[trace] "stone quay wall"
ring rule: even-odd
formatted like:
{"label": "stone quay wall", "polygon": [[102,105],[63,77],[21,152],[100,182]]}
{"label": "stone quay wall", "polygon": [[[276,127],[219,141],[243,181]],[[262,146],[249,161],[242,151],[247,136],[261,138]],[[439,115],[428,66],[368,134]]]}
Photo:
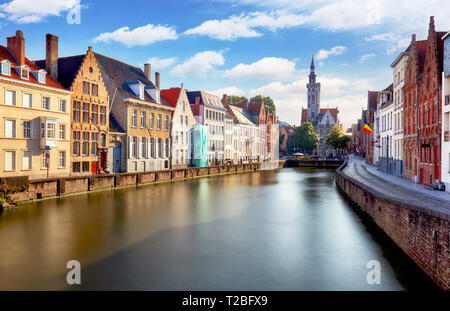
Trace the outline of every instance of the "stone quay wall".
{"label": "stone quay wall", "polygon": [[336,171],[336,183],[341,192],[371,218],[398,247],[438,285],[441,289],[450,290],[449,283],[450,274],[449,243],[450,215],[421,207],[398,202],[389,198],[343,173],[346,162]]}
{"label": "stone quay wall", "polygon": [[[11,195],[11,203],[19,203],[36,200],[61,196],[70,194],[83,193],[91,191],[105,190],[130,186],[135,186],[153,183],[204,177],[216,175],[254,171],[260,169],[261,163],[252,163],[248,164],[230,165],[225,166],[180,168],[167,170],[143,172],[96,175],[86,176],[68,177],[34,180],[30,180],[23,178],[19,181],[13,178],[1,178],[8,185],[8,179],[15,185],[19,182],[27,185],[26,190],[22,192],[18,192]],[[277,168],[279,163],[275,163],[272,168]],[[0,206],[0,212],[4,209]],[[4,204],[9,207],[12,205]]]}

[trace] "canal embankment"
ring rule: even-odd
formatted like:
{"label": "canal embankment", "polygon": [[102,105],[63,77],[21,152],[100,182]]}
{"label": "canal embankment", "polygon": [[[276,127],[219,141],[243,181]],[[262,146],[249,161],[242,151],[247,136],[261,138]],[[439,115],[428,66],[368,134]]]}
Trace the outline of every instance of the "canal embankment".
{"label": "canal embankment", "polygon": [[336,169],[340,167],[343,163],[345,161],[341,160],[330,159],[322,160],[321,160],[299,159],[289,159],[284,162],[284,167],[306,167],[323,168]]}
{"label": "canal embankment", "polygon": [[44,179],[36,180],[30,180],[26,177],[10,178],[0,178],[0,183],[5,191],[4,199],[4,203],[0,203],[0,212],[11,208],[18,204],[29,202],[35,200],[54,198],[62,196],[80,194],[88,192],[110,190],[118,188],[138,186],[165,182],[227,174],[250,172],[262,169],[274,169],[280,167],[280,162],[275,162],[253,163],[232,165],[203,167],[194,167],[156,171],[113,174],[94,175]]}
{"label": "canal embankment", "polygon": [[431,199],[420,194],[394,185],[372,175],[359,164],[345,161],[336,171],[336,183],[339,190],[355,205],[371,218],[374,222],[396,245],[442,289],[449,290],[450,267],[449,250],[450,206],[444,202]]}

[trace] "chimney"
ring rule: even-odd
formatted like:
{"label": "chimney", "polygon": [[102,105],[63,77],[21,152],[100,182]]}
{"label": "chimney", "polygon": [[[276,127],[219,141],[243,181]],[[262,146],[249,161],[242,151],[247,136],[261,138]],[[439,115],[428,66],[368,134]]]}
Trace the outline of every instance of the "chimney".
{"label": "chimney", "polygon": [[200,101],[200,97],[196,96],[198,97],[195,97],[195,105],[199,105]]}
{"label": "chimney", "polygon": [[57,36],[47,33],[46,36],[46,56],[45,69],[47,72],[53,79],[58,80],[58,36]]}
{"label": "chimney", "polygon": [[412,34],[412,42],[415,42],[416,40],[416,34]]}
{"label": "chimney", "polygon": [[160,74],[159,72],[155,72],[155,85],[157,89],[160,89]]}
{"label": "chimney", "polygon": [[227,96],[228,95],[224,94],[223,93],[222,104],[226,105],[227,103]]}
{"label": "chimney", "polygon": [[24,41],[25,41],[22,30],[17,30],[15,36],[7,38],[7,47],[9,51],[20,65],[24,65],[25,63],[25,55],[24,51],[25,45]]}
{"label": "chimney", "polygon": [[147,80],[151,82],[151,64],[149,63],[145,63],[144,66],[144,73],[147,79]]}

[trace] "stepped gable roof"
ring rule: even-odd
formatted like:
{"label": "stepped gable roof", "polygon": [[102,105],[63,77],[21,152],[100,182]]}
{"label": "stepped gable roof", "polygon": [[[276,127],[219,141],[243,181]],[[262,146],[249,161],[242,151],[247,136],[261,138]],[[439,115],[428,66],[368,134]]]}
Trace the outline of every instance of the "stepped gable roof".
{"label": "stepped gable roof", "polygon": [[[58,58],[58,80],[65,88],[70,89],[75,78],[84,59],[86,55],[82,54],[83,55],[78,55]],[[45,69],[45,60],[38,60],[34,62],[38,66],[43,69]]]}
{"label": "stepped gable roof", "polygon": [[419,73],[422,73],[424,68],[425,59],[428,40],[419,40],[421,41],[416,41],[416,45],[417,57]]}
{"label": "stepped gable roof", "polygon": [[[116,98],[129,98],[139,100],[141,99],[129,88],[130,83],[137,82],[144,84],[145,89],[156,89],[155,85],[150,81],[147,78],[141,69],[117,60],[94,52],[94,54],[99,65],[100,70],[102,74],[104,82],[109,94],[113,94],[116,93]],[[144,100],[150,103],[157,103],[147,92],[144,92]],[[162,98],[159,104],[166,107],[172,107]]]}
{"label": "stepped gable roof", "polygon": [[61,84],[51,77],[47,72],[46,79],[45,83],[39,83],[35,76],[30,72],[32,71],[39,70],[43,69],[31,61],[27,58],[25,58],[25,65],[30,68],[29,79],[23,79],[17,74],[16,70],[12,67],[17,66],[21,66],[17,62],[15,58],[11,55],[6,46],[0,46],[0,61],[7,60],[11,63],[11,71],[10,70],[11,75],[3,75],[0,71],[0,76],[3,77],[21,81],[30,83],[34,83],[41,86],[45,86],[59,89],[66,90]]}

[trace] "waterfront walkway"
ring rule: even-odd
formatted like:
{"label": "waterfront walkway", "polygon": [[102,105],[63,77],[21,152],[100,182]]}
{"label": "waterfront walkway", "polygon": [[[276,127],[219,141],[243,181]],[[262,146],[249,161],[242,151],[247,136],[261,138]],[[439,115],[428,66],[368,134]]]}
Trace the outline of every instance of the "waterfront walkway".
{"label": "waterfront walkway", "polygon": [[366,164],[363,158],[350,157],[347,165],[342,172],[348,176],[367,186],[389,198],[415,206],[422,207],[446,214],[450,214],[450,194],[446,192],[429,190],[422,185],[418,185],[401,178],[382,173],[376,167]]}

